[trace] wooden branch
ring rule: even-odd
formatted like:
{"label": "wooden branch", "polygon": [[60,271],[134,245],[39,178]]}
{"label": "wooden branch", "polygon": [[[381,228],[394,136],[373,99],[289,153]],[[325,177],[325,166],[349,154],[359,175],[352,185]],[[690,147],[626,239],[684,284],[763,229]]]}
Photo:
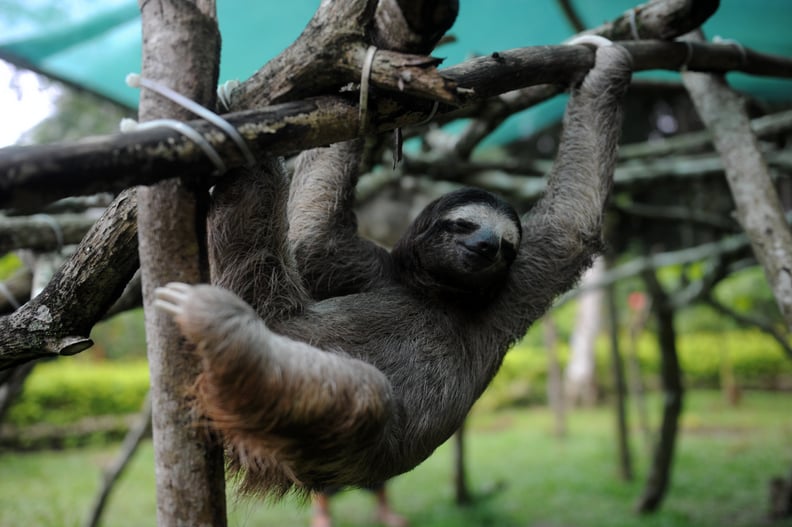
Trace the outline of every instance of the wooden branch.
{"label": "wooden branch", "polygon": [[603,36],[612,40],[634,40],[633,22],[639,39],[653,39],[668,40],[687,33],[699,27],[716,12],[720,4],[720,0],[653,0],[629,10],[615,20],[586,32]]}
{"label": "wooden branch", "polygon": [[[390,24],[410,26],[419,35],[439,36],[450,27],[456,15],[457,2],[428,2],[424,0],[406,0],[383,2],[374,14],[377,2],[370,0],[349,0],[344,2],[324,2],[296,41],[247,80],[232,90],[229,101],[231,110],[245,110],[330,92],[345,84],[360,82],[365,51],[371,43],[386,49],[399,49],[425,53],[431,50],[425,44],[433,39],[419,39],[413,47],[409,38],[405,43],[403,32],[389,28]],[[662,39],[674,38],[698,27],[715,12],[719,4],[718,0],[656,0],[637,7],[634,16],[641,38]],[[634,38],[630,23],[631,16],[628,12],[613,21],[591,31],[614,40],[630,40]],[[372,71],[372,83],[382,88],[382,78],[392,77],[393,73],[380,76],[387,63],[375,61]],[[377,22],[369,39],[365,29],[372,26],[372,16],[376,16]],[[397,85],[404,86],[403,78],[396,77]],[[435,100],[445,100],[441,95],[450,95],[439,92]],[[389,26],[387,31],[378,30],[377,26]],[[397,37],[402,41],[395,45]]]}
{"label": "wooden branch", "polygon": [[611,207],[627,215],[651,219],[677,221],[718,229],[727,232],[734,232],[738,227],[737,223],[730,218],[722,215],[682,206],[673,206],[653,205],[641,203],[620,204],[611,202]]}
{"label": "wooden branch", "polygon": [[4,254],[16,249],[26,248],[41,252],[46,252],[58,250],[63,246],[77,244],[88,231],[96,220],[83,214],[71,214],[51,215],[40,214],[32,216],[20,216],[6,217],[0,216],[0,255]]}
{"label": "wooden branch", "polygon": [[[87,142],[26,147],[11,147],[0,150],[0,207],[35,207],[58,198],[79,193],[115,192],[136,184],[149,184],[170,177],[207,177],[215,170],[197,146],[177,132],[163,128],[103,137]],[[228,121],[240,131],[254,154],[287,154],[356,137],[359,132],[356,101],[341,97],[323,96],[251,111],[227,114]],[[544,46],[516,49],[470,60],[442,71],[443,75],[464,90],[463,104],[476,104],[478,100],[526,86],[552,83],[565,85],[584,74],[592,64],[593,52],[585,46]],[[399,97],[380,97],[370,109],[373,131],[382,132],[424,121],[433,107],[429,102]],[[684,63],[687,49],[684,43],[639,42],[624,44],[643,51],[635,69],[653,69],[660,66],[678,68]],[[204,121],[190,121],[191,125],[216,149],[229,167],[241,166],[245,161],[234,143]],[[707,45],[716,48],[713,53],[726,57],[740,56],[740,52],[731,46]],[[657,52],[648,54],[647,47],[653,47]],[[440,114],[449,111],[449,107],[441,107]]]}
{"label": "wooden branch", "polygon": [[[515,200],[530,203],[541,197],[547,185],[542,175],[548,172],[552,161],[543,160],[495,162],[461,161],[450,156],[439,161],[429,158],[406,156],[401,170],[406,174],[476,186],[496,192]],[[664,179],[697,179],[723,174],[722,160],[717,155],[700,155],[687,157],[660,158],[646,162],[631,161],[619,164],[614,171],[614,191],[620,191],[655,184]],[[789,161],[790,154],[784,150],[771,150],[767,155],[768,161],[775,166],[784,167]],[[708,222],[725,226],[722,222]]]}
{"label": "wooden branch", "polygon": [[[52,203],[46,206],[41,212],[45,214],[56,215],[68,213],[83,213],[91,209],[104,209],[111,204],[115,197],[112,193],[101,193],[93,195],[70,197],[65,198]],[[11,210],[8,215],[24,215],[24,213]]]}
{"label": "wooden branch", "polygon": [[323,2],[298,39],[274,59],[266,64],[250,78],[233,89],[229,98],[230,109],[235,111],[251,109],[326,93],[335,93],[341,86],[360,83],[368,46],[374,44],[379,48],[373,59],[370,81],[375,86],[422,97],[431,94],[432,98],[451,104],[457,104],[455,86],[449,80],[438,75],[436,68],[440,61],[427,57],[393,52],[389,50],[426,54],[447,29],[451,27],[458,11],[458,1],[396,0],[349,0],[342,2]]}
{"label": "wooden branch", "polygon": [[42,293],[11,314],[0,318],[0,370],[36,358],[79,353],[94,344],[88,336],[93,325],[119,296],[138,266],[135,191],[122,193],[84,238],[73,255],[56,274]]}
{"label": "wooden branch", "polygon": [[[632,24],[639,30],[639,37],[646,39],[671,39],[684,34],[701,25],[717,10],[719,0],[694,1],[688,0],[661,0],[651,2],[637,7],[611,22],[582,33],[599,35],[609,39],[626,41],[634,39]],[[515,113],[551,98],[562,91],[562,86],[550,86],[525,88],[520,91],[525,93],[510,94],[511,101],[505,101],[501,104],[487,105],[484,112],[479,112],[476,117],[459,136],[453,148],[453,153],[460,158],[468,158],[476,146],[511,115]],[[563,0],[558,1],[566,16],[578,32],[583,31],[579,21],[570,3]],[[640,60],[634,60],[636,69],[640,69]],[[629,49],[634,43],[620,42]],[[686,54],[684,60],[690,58]]]}
{"label": "wooden branch", "polygon": [[749,246],[748,238],[743,233],[726,237],[718,241],[700,245],[680,250],[653,254],[636,258],[608,270],[598,282],[588,287],[579,287],[564,295],[559,303],[568,301],[591,289],[606,287],[624,279],[641,275],[646,272],[657,270],[668,265],[682,265],[723,256],[732,256],[748,250]]}
{"label": "wooden branch", "polygon": [[558,4],[564,15],[567,21],[575,32],[578,33],[584,31],[587,26],[583,23],[577,11],[570,0],[558,0]]}
{"label": "wooden branch", "polygon": [[763,267],[768,281],[789,329],[792,328],[792,234],[785,220],[781,204],[756,138],[751,129],[743,99],[730,89],[723,78],[699,73],[688,72],[683,74],[683,81],[688,90],[700,116],[712,133],[715,146],[722,157],[727,179],[736,205],[738,220],[750,239],[755,255]]}
{"label": "wooden branch", "polygon": [[0,429],[4,429],[3,424],[8,411],[16,399],[23,389],[25,381],[33,369],[36,363],[32,361],[6,370],[0,371]]}
{"label": "wooden branch", "polygon": [[742,326],[756,327],[773,338],[780,346],[789,359],[792,360],[792,346],[789,345],[788,334],[780,333],[775,326],[766,320],[759,317],[739,313],[718,301],[712,295],[708,295],[704,297],[705,302],[718,312],[729,317]]}
{"label": "wooden branch", "polygon": [[459,9],[459,0],[379,0],[374,18],[375,24],[371,31],[371,42],[383,49],[397,50],[410,53],[426,54],[430,52],[441,38],[452,26],[457,16]]}
{"label": "wooden branch", "polygon": [[124,289],[122,293],[115,303],[110,307],[103,317],[103,319],[107,319],[130,310],[142,307],[143,305],[141,275],[138,269]]}
{"label": "wooden branch", "polygon": [[348,0],[343,2],[323,2],[297,40],[276,57],[267,63],[249,79],[233,89],[229,96],[230,110],[244,110],[302,98],[324,92],[331,87],[337,88],[348,82],[359,82],[360,74],[344,79],[334,76],[339,52],[349,46],[362,47],[365,52],[366,28],[370,28],[378,0]]}
{"label": "wooden branch", "polygon": [[[712,145],[712,135],[709,130],[705,130],[677,135],[664,139],[624,145],[619,148],[619,159],[628,159],[646,157],[660,157],[693,152]],[[787,132],[792,130],[792,109],[763,116],[752,120],[750,124],[751,129],[756,136],[762,138]]]}

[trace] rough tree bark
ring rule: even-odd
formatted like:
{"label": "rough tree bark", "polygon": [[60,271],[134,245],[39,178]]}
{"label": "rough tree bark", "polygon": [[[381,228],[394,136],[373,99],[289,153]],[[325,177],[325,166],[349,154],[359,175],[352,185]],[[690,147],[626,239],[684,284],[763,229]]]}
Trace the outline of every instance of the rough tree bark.
{"label": "rough tree bark", "polygon": [[[172,179],[151,187],[140,187],[138,199],[138,229],[149,364],[151,373],[152,427],[155,455],[157,498],[157,523],[161,526],[187,525],[212,527],[226,525],[225,486],[222,448],[205,430],[197,426],[186,395],[199,373],[200,364],[185,346],[173,322],[155,310],[153,304],[153,289],[170,281],[193,283],[205,281],[208,275],[204,250],[205,190],[194,183],[188,185],[179,179]],[[143,29],[143,77],[161,82],[205,106],[213,107],[218,74],[220,40],[213,1],[194,2],[171,0],[150,1],[140,0]],[[141,94],[139,113],[141,121],[162,118],[189,119],[189,113],[145,89]]]}
{"label": "rough tree bark", "polygon": [[[780,201],[746,111],[744,99],[731,90],[723,77],[710,74],[687,72],[683,74],[683,81],[701,118],[711,132],[715,146],[723,161],[727,179],[736,206],[737,218],[750,240],[754,253],[762,266],[788,328],[792,331],[792,234],[786,221]],[[699,35],[689,37],[697,39]]]}
{"label": "rough tree bark", "polygon": [[0,318],[0,367],[5,368],[36,358],[76,354],[90,347],[93,343],[89,336],[91,329],[120,295],[138,268],[137,233],[134,223],[136,216],[135,191],[128,191],[121,194],[106,211],[84,238],[74,253],[59,270],[40,294],[9,315]]}

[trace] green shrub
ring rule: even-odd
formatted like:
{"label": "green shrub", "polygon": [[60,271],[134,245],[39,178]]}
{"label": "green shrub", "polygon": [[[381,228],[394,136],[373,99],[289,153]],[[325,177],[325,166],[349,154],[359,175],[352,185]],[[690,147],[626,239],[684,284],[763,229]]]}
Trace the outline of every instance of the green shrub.
{"label": "green shrub", "polygon": [[99,363],[70,359],[61,359],[37,365],[27,380],[22,394],[9,410],[8,423],[21,426],[42,422],[57,424],[73,423],[84,417],[134,413],[139,411],[149,385],[147,364],[143,362],[107,362]]}
{"label": "green shrub", "polygon": [[[691,388],[719,388],[723,374],[728,370],[742,387],[762,389],[777,389],[789,385],[792,378],[792,364],[776,341],[758,330],[735,330],[730,332],[685,334],[678,337],[677,348],[685,385]],[[489,409],[512,405],[546,402],[548,358],[544,348],[536,345],[534,340],[519,343],[508,353],[500,370],[482,399],[481,405]],[[659,387],[660,355],[655,335],[646,331],[638,340],[636,354],[644,382],[652,388]],[[596,347],[597,377],[601,389],[606,393],[612,390],[611,356],[609,340],[604,336],[599,339]],[[568,342],[560,342],[558,354],[563,369],[569,354]],[[620,340],[621,355],[625,358],[629,349],[627,337]]]}

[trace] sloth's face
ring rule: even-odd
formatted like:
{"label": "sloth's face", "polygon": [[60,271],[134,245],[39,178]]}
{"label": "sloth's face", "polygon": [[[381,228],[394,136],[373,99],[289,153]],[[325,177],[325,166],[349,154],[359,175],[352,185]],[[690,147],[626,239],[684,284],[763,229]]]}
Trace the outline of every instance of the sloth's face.
{"label": "sloth's face", "polygon": [[427,271],[443,282],[463,289],[482,290],[494,286],[504,278],[518,251],[521,235],[519,224],[503,211],[483,203],[472,203],[456,207],[443,214],[427,232],[422,244],[421,260]]}
{"label": "sloth's face", "polygon": [[392,254],[403,282],[423,291],[427,290],[478,298],[490,298],[497,293],[508,275],[509,269],[519,250],[522,232],[521,222],[515,210],[506,202],[490,193],[478,189],[466,188],[449,193],[429,204],[419,215],[395,247]]}

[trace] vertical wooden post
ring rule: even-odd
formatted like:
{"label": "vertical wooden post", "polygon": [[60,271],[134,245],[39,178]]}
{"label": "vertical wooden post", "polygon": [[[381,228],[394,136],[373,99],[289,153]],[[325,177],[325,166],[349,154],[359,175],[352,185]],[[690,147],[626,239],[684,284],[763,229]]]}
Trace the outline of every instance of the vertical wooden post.
{"label": "vertical wooden post", "polygon": [[[193,419],[187,394],[199,372],[200,364],[185,346],[173,322],[155,310],[152,305],[154,288],[170,281],[196,282],[208,280],[205,252],[205,188],[190,186],[179,180],[170,180],[151,187],[140,187],[138,195],[138,226],[153,411],[152,425],[155,455],[157,496],[157,522],[160,527],[182,525],[214,527],[226,525],[225,490],[222,449]],[[143,29],[143,76],[166,85],[203,105],[213,107],[218,76],[220,43],[213,1],[140,0]],[[141,121],[165,117],[186,120],[192,118],[189,113],[145,89],[141,94],[139,113]]]}
{"label": "vertical wooden post", "polygon": [[[688,72],[684,72],[683,81],[702,120],[712,134],[715,147],[722,159],[727,179],[736,207],[737,219],[750,240],[755,256],[762,266],[779,308],[786,322],[788,329],[792,329],[792,233],[786,221],[777,192],[770,177],[768,167],[752,129],[743,98],[731,89],[722,75]],[[692,40],[701,40],[701,33],[695,33],[685,37]]]}

